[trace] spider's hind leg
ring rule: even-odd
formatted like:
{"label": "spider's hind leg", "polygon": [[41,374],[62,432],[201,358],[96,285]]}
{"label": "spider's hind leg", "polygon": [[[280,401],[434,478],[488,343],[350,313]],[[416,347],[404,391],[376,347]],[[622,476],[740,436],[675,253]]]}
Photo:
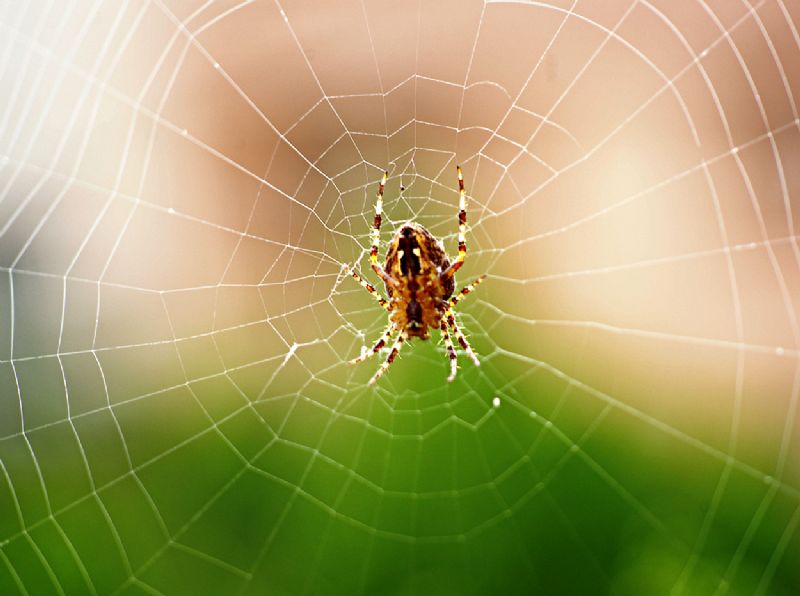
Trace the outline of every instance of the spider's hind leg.
{"label": "spider's hind leg", "polygon": [[362,347],[362,352],[360,356],[350,361],[350,364],[356,364],[365,360],[380,351],[387,343],[395,331],[395,327],[393,323],[390,322],[380,339],[376,343],[370,350],[366,350],[366,348]]}
{"label": "spider's hind leg", "polygon": [[450,373],[447,379],[451,383],[454,379],[457,372],[457,355],[452,340],[448,331],[448,324],[446,318],[443,317],[440,322],[440,330],[445,343],[446,348],[450,362]]}
{"label": "spider's hind leg", "polygon": [[454,314],[451,308],[448,308],[446,312],[447,324],[456,336],[457,341],[474,363],[476,366],[480,366],[480,362],[470,345],[468,341],[459,328],[455,320]]}
{"label": "spider's hind leg", "polygon": [[370,380],[368,385],[373,385],[383,374],[389,367],[395,359],[406,338],[406,332],[401,332],[393,344],[391,352],[378,370]]}

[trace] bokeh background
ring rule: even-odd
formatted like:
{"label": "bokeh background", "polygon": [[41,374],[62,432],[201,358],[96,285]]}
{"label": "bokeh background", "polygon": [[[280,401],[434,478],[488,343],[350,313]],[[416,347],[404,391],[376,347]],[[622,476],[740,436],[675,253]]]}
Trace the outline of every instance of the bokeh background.
{"label": "bokeh background", "polygon": [[[800,33],[800,6],[793,0],[434,1],[9,0],[0,3],[0,594],[293,594],[298,593],[797,594],[800,589],[800,245]],[[412,342],[374,388],[365,384],[386,354],[356,366],[346,364],[385,327],[385,313],[346,273],[354,265],[374,281],[367,262],[374,196],[383,169],[389,170],[382,241],[403,221],[416,220],[456,250],[456,163],[463,164],[469,199],[469,252],[460,283],[487,272],[490,278],[459,307],[459,320],[483,362],[479,369],[465,358],[452,385],[442,342]]]}

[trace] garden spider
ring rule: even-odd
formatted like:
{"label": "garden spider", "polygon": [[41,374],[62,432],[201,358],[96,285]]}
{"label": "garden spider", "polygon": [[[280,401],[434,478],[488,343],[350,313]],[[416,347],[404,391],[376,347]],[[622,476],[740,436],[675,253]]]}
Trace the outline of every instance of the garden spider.
{"label": "garden spider", "polygon": [[464,263],[466,254],[466,196],[461,168],[458,165],[459,203],[458,255],[451,265],[441,242],[422,226],[414,222],[403,224],[391,239],[383,268],[378,262],[379,236],[382,217],[383,192],[389,172],[383,174],[377,195],[370,256],[371,267],[384,282],[389,298],[385,298],[352,268],[351,274],[378,302],[389,314],[389,323],[384,333],[371,350],[362,349],[362,354],[350,363],[358,363],[379,352],[397,332],[397,335],[388,356],[368,384],[373,385],[395,360],[403,342],[415,337],[425,340],[430,337],[429,327],[438,328],[443,338],[450,361],[449,383],[455,378],[457,370],[457,357],[451,334],[455,335],[458,343],[477,366],[481,364],[456,322],[453,308],[485,278],[484,274],[466,286],[454,296],[455,274]]}

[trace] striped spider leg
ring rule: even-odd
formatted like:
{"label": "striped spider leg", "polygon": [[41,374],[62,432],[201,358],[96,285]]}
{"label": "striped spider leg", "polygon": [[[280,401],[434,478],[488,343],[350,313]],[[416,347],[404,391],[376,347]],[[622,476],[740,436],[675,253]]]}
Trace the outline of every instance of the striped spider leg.
{"label": "striped spider leg", "polygon": [[460,302],[479,285],[487,278],[486,274],[482,275],[460,290],[459,293],[451,297],[449,301],[450,307],[453,308]]}
{"label": "striped spider leg", "polygon": [[460,292],[449,299],[449,305],[440,323],[440,328],[445,341],[446,348],[451,362],[451,373],[447,381],[451,381],[455,378],[456,362],[456,355],[451,338],[447,332],[448,326],[456,337],[459,344],[477,366],[480,366],[480,362],[472,349],[470,344],[457,325],[453,310],[458,303],[462,300],[487,278],[485,273],[460,290]]}
{"label": "striped spider leg", "polygon": [[377,290],[373,285],[368,282],[354,269],[350,269],[350,274],[369,294],[373,296],[384,309],[391,312],[391,309],[389,303]]}
{"label": "striped spider leg", "polygon": [[467,354],[476,366],[480,366],[480,362],[468,341],[461,331],[456,322],[452,308],[448,308],[445,313],[445,316],[447,324],[450,329],[456,337],[458,343]]}
{"label": "striped spider leg", "polygon": [[382,221],[384,188],[388,177],[388,171],[384,171],[377,195],[376,199],[375,210],[372,234],[372,242],[370,254],[370,261],[372,269],[378,274],[387,286],[393,286],[397,287],[400,283],[388,274],[378,261],[378,254],[380,238],[380,230]]}

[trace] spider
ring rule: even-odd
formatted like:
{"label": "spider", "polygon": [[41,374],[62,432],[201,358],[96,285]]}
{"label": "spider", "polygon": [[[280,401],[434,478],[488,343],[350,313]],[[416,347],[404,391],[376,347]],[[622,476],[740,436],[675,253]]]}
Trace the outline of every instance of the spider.
{"label": "spider", "polygon": [[451,334],[455,335],[458,343],[478,367],[480,362],[456,322],[453,310],[459,302],[487,277],[483,274],[454,295],[455,274],[464,263],[466,254],[466,196],[461,168],[457,166],[459,193],[459,210],[458,255],[451,264],[442,243],[424,227],[414,222],[405,223],[395,233],[388,248],[384,267],[378,263],[379,238],[382,216],[383,193],[389,172],[384,172],[377,194],[370,257],[371,267],[384,282],[389,299],[385,298],[352,268],[351,274],[378,302],[389,314],[389,323],[384,333],[371,350],[362,349],[362,354],[350,362],[358,363],[379,352],[397,334],[389,354],[368,384],[373,385],[395,360],[404,342],[416,337],[425,340],[430,338],[429,328],[438,328],[444,341],[450,362],[449,383],[454,380],[457,370],[457,357]]}

